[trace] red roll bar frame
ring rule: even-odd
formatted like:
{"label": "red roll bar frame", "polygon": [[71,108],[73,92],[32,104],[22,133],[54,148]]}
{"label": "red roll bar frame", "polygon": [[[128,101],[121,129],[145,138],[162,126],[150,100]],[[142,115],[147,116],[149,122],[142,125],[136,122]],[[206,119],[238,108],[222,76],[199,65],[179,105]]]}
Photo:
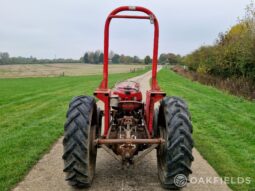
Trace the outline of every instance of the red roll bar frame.
{"label": "red roll bar frame", "polygon": [[[108,87],[108,75],[109,53],[109,33],[110,23],[113,18],[134,19],[145,19],[150,20],[151,23],[154,24],[154,44],[153,48],[152,71],[152,75],[151,90],[147,91],[146,97],[145,116],[148,129],[150,133],[152,133],[153,119],[154,107],[154,103],[158,101],[164,97],[165,93],[160,91],[156,77],[157,75],[158,53],[159,28],[158,20],[154,14],[149,10],[143,7],[135,6],[123,6],[118,8],[117,8],[110,13],[107,18],[105,23],[104,36],[104,58],[103,75],[103,79],[98,89],[93,93],[97,98],[103,101],[105,105],[104,112],[105,119],[104,122],[105,127],[104,130],[104,136],[106,136],[108,132],[109,127],[110,113],[110,106],[109,102],[111,90]],[[148,15],[147,16],[131,15],[119,15],[117,14],[124,11],[133,11],[142,12]]]}
{"label": "red roll bar frame", "polygon": [[[159,90],[159,89],[156,78],[157,72],[158,49],[159,29],[158,21],[155,15],[149,10],[145,8],[141,7],[128,6],[124,6],[116,9],[111,12],[107,18],[105,23],[104,38],[104,57],[103,80],[100,86],[101,89],[107,89],[108,87],[108,72],[109,52],[109,33],[110,23],[113,18],[137,19],[147,19],[151,21],[154,25],[154,46],[153,50],[152,69],[152,87],[151,85],[152,90]],[[145,13],[149,16],[121,15],[117,15],[118,13],[124,11],[136,11]]]}

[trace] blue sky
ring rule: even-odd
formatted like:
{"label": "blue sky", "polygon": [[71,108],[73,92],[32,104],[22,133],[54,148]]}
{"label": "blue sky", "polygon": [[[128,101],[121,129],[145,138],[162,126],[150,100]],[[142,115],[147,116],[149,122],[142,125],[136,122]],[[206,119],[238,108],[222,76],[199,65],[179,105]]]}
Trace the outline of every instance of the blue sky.
{"label": "blue sky", "polygon": [[[41,1],[29,0],[0,0],[0,52],[8,51],[11,56],[34,56],[40,58],[52,58],[56,57],[71,58],[78,58],[82,56],[85,51],[92,50],[103,49],[103,38],[104,22],[109,12],[116,7],[123,5],[130,5],[143,6],[152,10],[158,18],[160,26],[160,36],[159,53],[166,52],[172,52],[184,55],[204,44],[213,44],[219,32],[223,32],[227,30],[238,21],[237,17],[242,17],[246,6],[251,0],[161,0],[45,0]],[[137,21],[131,20],[113,20],[111,27],[110,49],[114,52],[140,56],[151,55],[152,51],[153,28],[149,22],[144,20]]]}

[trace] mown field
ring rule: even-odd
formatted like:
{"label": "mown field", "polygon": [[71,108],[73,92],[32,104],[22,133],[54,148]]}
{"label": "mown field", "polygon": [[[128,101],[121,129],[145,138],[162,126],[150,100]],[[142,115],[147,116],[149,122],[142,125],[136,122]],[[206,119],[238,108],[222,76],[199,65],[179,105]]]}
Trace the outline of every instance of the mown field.
{"label": "mown field", "polygon": [[[65,114],[69,101],[73,96],[83,94],[92,94],[93,91],[99,84],[101,76],[97,75],[91,76],[77,77],[28,78],[6,79],[0,79],[0,170],[0,190],[8,190],[21,180],[33,165],[49,150],[51,146],[63,133],[63,124],[65,120]],[[167,69],[164,69],[159,72],[158,78],[161,88],[166,91],[169,95],[174,95],[182,97],[188,102],[192,116],[194,128],[194,136],[196,147],[205,158],[216,170],[223,177],[251,177],[252,181],[250,185],[244,184],[233,184],[229,186],[237,191],[244,191],[255,188],[255,103],[247,101],[241,98],[235,97],[211,87],[205,86],[191,81]],[[144,72],[143,70],[135,73],[115,74],[110,76],[110,84],[112,85],[117,81],[135,76]]]}
{"label": "mown field", "polygon": [[[16,183],[20,181],[33,165],[40,159],[43,154],[49,150],[51,146],[63,133],[63,126],[65,119],[65,114],[70,100],[74,96],[85,94],[93,95],[91,94],[99,84],[101,80],[101,75],[93,75],[95,76],[75,77],[62,77],[38,78],[0,79],[0,191],[7,190],[13,187]],[[133,73],[117,74],[110,75],[109,84],[112,85],[117,81],[133,77],[146,71],[142,70]]]}
{"label": "mown field", "polygon": [[[30,64],[8,65],[0,65],[0,78],[7,78],[40,77],[46,77],[69,76],[79,76],[90,75],[101,74],[102,72],[103,65],[101,64],[89,64],[79,63],[81,64],[73,63],[66,63],[64,64]],[[109,67],[109,73],[113,74],[116,73],[125,73],[139,69],[144,69],[146,65],[128,64],[130,65],[118,64],[110,64]]]}
{"label": "mown field", "polygon": [[222,177],[234,177],[234,181],[238,177],[250,177],[252,180],[251,184],[232,184],[228,186],[237,191],[242,191],[255,190],[255,102],[251,102],[228,94],[214,88],[199,84],[199,83],[191,81],[169,70],[165,69],[159,72],[158,78],[160,86],[169,95],[179,96],[186,100],[189,106],[192,116],[192,120],[194,128],[194,132],[195,146],[209,163],[211,164]]}

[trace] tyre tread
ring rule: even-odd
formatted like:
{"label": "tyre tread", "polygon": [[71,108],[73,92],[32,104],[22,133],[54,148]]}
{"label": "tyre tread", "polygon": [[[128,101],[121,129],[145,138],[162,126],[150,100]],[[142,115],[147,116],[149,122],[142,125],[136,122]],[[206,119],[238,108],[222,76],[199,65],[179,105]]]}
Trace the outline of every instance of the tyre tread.
{"label": "tyre tread", "polygon": [[191,168],[191,164],[194,159],[192,155],[192,150],[194,143],[192,138],[192,134],[193,128],[191,122],[191,117],[188,108],[187,104],[181,99],[177,97],[165,97],[161,102],[159,115],[164,115],[165,125],[167,135],[167,139],[166,165],[164,178],[160,178],[163,187],[169,189],[181,189],[174,184],[174,177],[179,174],[184,174],[187,178],[192,173]]}
{"label": "tyre tread", "polygon": [[76,187],[86,187],[90,186],[91,182],[91,178],[88,173],[89,169],[89,163],[87,159],[89,150],[88,146],[89,130],[89,126],[91,122],[90,119],[94,108],[96,103],[94,97],[84,96],[79,96],[72,99],[69,105],[69,108],[66,115],[67,119],[64,128],[65,130],[63,142],[64,148],[64,153],[62,158],[64,159],[64,167],[63,171],[66,172],[66,180],[69,181],[69,184]]}

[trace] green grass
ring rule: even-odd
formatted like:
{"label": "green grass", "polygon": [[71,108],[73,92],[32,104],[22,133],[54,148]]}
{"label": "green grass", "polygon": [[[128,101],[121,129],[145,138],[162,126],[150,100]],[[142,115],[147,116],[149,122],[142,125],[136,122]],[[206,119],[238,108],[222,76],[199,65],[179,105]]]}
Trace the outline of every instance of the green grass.
{"label": "green grass", "polygon": [[[9,190],[24,177],[31,167],[41,158],[43,154],[49,150],[51,145],[63,134],[63,125],[65,121],[65,114],[70,100],[74,96],[85,94],[92,95],[92,93],[99,84],[101,80],[101,75],[96,76],[74,77],[31,78],[9,79],[0,79],[0,191]],[[112,86],[115,82],[135,76],[145,72],[144,70],[132,73],[118,74],[110,75],[109,84]]]}
{"label": "green grass", "polygon": [[164,69],[159,72],[158,78],[160,86],[169,95],[179,96],[186,100],[189,106],[192,116],[192,121],[194,128],[193,134],[195,141],[195,146],[203,156],[216,170],[222,177],[250,177],[252,180],[251,184],[232,184],[228,185],[234,190],[239,191],[245,191],[255,189],[255,103],[228,94],[214,88],[199,84],[182,77],[167,69]]}

